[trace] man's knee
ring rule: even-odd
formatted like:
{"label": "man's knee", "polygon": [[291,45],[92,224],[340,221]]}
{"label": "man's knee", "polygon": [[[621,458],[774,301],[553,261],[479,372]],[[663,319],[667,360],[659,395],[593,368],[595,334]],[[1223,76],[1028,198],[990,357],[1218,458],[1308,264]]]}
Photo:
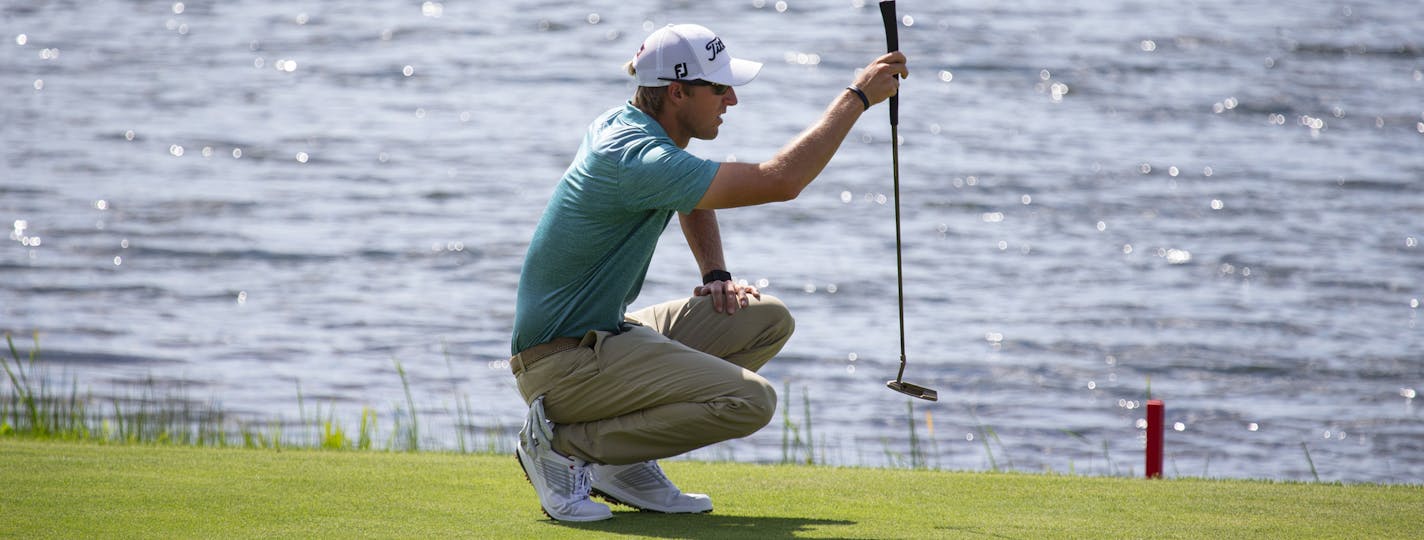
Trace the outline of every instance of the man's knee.
{"label": "man's knee", "polygon": [[768,330],[778,336],[788,337],[794,332],[795,326],[794,318],[785,304],[778,298],[771,295],[763,294],[760,300],[754,301],[748,308],[761,320]]}
{"label": "man's knee", "polygon": [[748,373],[741,388],[738,392],[736,403],[735,423],[741,437],[750,435],[769,424],[773,417],[776,409],[777,399],[774,387],[765,379],[757,375]]}

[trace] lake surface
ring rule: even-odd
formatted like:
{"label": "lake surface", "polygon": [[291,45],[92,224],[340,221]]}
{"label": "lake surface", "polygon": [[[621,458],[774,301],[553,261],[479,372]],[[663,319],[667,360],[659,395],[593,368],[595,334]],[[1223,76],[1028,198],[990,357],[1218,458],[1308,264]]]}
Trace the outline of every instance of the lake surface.
{"label": "lake surface", "polygon": [[[883,106],[866,113],[822,176],[794,202],[719,212],[730,270],[786,301],[798,319],[797,336],[762,373],[782,388],[783,411],[762,433],[695,452],[697,458],[779,462],[786,422],[811,422],[818,460],[845,465],[902,465],[910,451],[909,418],[932,467],[1141,475],[1146,394],[1167,402],[1167,475],[1424,483],[1424,424],[1415,390],[1424,386],[1424,53],[1424,3],[1374,0],[1347,3],[1202,1],[1164,5],[1126,0],[1090,3],[900,1],[901,41],[913,71],[902,87],[901,170],[909,381],[939,389],[940,403],[914,402],[883,387],[899,365],[889,124]],[[102,396],[150,379],[251,418],[295,417],[299,394],[355,424],[363,406],[377,410],[385,427],[405,398],[395,362],[405,367],[430,446],[453,446],[456,402],[469,398],[469,430],[515,432],[525,412],[506,365],[515,287],[529,235],[590,120],[631,96],[633,84],[620,70],[649,31],[668,23],[699,22],[719,32],[733,54],[767,62],[759,78],[739,92],[716,141],[694,141],[691,151],[718,160],[763,161],[809,124],[885,43],[876,3],[855,0],[690,2],[197,2],[92,0],[6,3],[0,9],[0,227],[0,327],[24,344],[35,330],[53,371]],[[637,307],[687,294],[700,276],[676,226],[668,229]]]}

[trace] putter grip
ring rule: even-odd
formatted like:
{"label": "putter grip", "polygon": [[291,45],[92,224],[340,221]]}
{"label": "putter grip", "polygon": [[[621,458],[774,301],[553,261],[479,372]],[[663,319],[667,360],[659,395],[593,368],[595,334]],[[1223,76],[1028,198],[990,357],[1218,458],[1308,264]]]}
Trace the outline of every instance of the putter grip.
{"label": "putter grip", "polygon": [[[879,4],[886,35],[887,52],[893,52],[899,50],[898,39],[898,31],[895,0],[883,0]],[[898,94],[889,98],[890,122],[892,126],[898,125],[899,107]]]}

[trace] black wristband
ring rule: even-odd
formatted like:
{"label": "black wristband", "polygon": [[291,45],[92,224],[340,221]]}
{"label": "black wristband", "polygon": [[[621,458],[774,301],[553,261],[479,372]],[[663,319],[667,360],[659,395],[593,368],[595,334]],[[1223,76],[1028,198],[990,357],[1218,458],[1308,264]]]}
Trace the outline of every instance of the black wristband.
{"label": "black wristband", "polygon": [[866,111],[869,109],[871,105],[865,93],[855,85],[850,85],[845,89],[852,91],[860,100],[863,104]]}
{"label": "black wristband", "polygon": [[732,276],[729,272],[719,269],[710,271],[703,276],[704,285],[716,281],[731,281]]}

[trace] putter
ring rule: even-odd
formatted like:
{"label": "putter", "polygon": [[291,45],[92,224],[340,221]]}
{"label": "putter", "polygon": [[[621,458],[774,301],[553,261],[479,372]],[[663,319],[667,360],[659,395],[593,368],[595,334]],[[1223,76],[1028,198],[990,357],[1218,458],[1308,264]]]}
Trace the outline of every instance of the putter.
{"label": "putter", "polygon": [[[901,231],[898,153],[898,93],[889,98],[889,112],[890,116],[896,239],[897,285],[899,317],[900,347],[900,367],[896,379],[885,383],[889,388],[909,396],[930,401],[937,401],[937,390],[902,381],[906,365],[902,251],[901,244]],[[898,40],[897,19],[894,0],[884,0],[879,3],[886,34],[887,52],[898,51]]]}

